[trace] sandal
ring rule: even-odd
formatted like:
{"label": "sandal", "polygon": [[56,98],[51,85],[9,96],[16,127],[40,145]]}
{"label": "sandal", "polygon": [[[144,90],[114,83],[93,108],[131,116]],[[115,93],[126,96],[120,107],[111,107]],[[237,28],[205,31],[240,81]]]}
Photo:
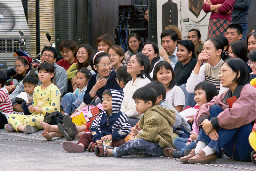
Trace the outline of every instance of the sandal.
{"label": "sandal", "polygon": [[95,148],[95,155],[99,157],[107,157],[107,152],[108,148],[102,145],[103,146],[95,146],[94,150]]}
{"label": "sandal", "polygon": [[64,129],[68,134],[70,137],[75,137],[78,133],[77,127],[76,126],[72,121],[72,120],[69,115],[65,115],[63,118],[63,125]]}
{"label": "sandal", "polygon": [[60,123],[57,124],[57,125],[61,134],[62,134],[67,141],[69,141],[73,140],[71,137],[64,128],[62,124]]}
{"label": "sandal", "polygon": [[90,152],[94,152],[94,150],[96,143],[92,142],[91,142],[88,147],[88,151]]}
{"label": "sandal", "polygon": [[251,159],[254,164],[256,164],[256,157],[252,156],[255,154],[256,154],[256,151],[252,151],[251,154]]}
{"label": "sandal", "polygon": [[26,134],[30,134],[36,132],[37,130],[38,129],[34,126],[26,125],[24,129],[24,133]]}
{"label": "sandal", "polygon": [[64,150],[71,153],[80,153],[84,151],[84,147],[81,145],[75,143],[69,142],[64,142],[63,145]]}
{"label": "sandal", "polygon": [[15,131],[11,124],[5,124],[4,127],[7,132],[14,132]]}

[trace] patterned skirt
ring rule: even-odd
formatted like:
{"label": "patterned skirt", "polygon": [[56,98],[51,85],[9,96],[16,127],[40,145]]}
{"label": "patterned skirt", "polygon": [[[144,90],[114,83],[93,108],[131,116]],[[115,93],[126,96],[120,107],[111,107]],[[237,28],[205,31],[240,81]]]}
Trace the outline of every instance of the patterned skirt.
{"label": "patterned skirt", "polygon": [[208,39],[211,38],[215,37],[216,36],[222,34],[223,36],[226,31],[227,26],[231,23],[230,21],[222,19],[211,19],[210,21],[209,19],[208,35]]}

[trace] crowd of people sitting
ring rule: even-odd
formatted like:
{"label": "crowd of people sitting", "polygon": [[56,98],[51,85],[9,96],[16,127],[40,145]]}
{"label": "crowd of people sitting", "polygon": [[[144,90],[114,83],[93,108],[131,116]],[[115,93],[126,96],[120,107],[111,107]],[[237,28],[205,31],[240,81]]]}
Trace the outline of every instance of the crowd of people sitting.
{"label": "crowd of people sitting", "polygon": [[[6,72],[0,71],[0,128],[10,132],[22,132],[30,134],[43,129],[42,135],[46,140],[51,141],[58,137],[64,137],[67,141],[63,143],[63,148],[68,152],[82,152],[86,150],[93,152],[100,157],[110,156],[119,157],[135,154],[140,154],[148,156],[167,156],[173,158],[179,158],[182,163],[207,163],[225,155],[235,160],[256,162],[256,126],[253,125],[256,120],[256,91],[255,87],[256,67],[256,32],[254,28],[248,35],[246,40],[242,40],[243,28],[238,24],[229,24],[224,35],[216,35],[201,43],[201,32],[195,28],[188,31],[188,40],[181,40],[181,34],[178,30],[171,27],[164,30],[161,35],[161,50],[155,42],[143,42],[137,33],[132,33],[127,40],[129,47],[127,53],[115,43],[113,37],[107,34],[100,36],[97,40],[97,51],[94,55],[92,47],[88,44],[77,45],[74,40],[66,40],[61,43],[59,48],[63,59],[56,61],[57,53],[54,47],[44,47],[41,53],[41,63],[38,68],[31,68],[32,59],[28,57],[18,57],[15,63],[16,75],[8,78]],[[75,122],[75,118],[81,118],[82,123]],[[77,143],[69,141],[79,139]]]}

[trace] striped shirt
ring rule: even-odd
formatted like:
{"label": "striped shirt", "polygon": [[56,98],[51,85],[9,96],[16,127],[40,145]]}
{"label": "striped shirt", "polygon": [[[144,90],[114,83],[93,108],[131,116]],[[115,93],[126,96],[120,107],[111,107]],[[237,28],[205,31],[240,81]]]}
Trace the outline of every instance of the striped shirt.
{"label": "striped shirt", "polygon": [[7,117],[11,114],[13,113],[13,109],[12,104],[10,98],[8,94],[8,92],[5,87],[4,87],[0,89],[0,112],[1,112]]}

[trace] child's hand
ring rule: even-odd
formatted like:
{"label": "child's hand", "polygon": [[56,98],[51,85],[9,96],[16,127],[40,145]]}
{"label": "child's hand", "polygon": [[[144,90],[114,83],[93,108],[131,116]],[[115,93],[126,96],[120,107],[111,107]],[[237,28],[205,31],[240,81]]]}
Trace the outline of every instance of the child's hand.
{"label": "child's hand", "polygon": [[136,127],[136,126],[135,126],[131,128],[131,132],[135,135],[139,134],[138,133],[138,131]]}
{"label": "child's hand", "polygon": [[192,142],[188,142],[187,141],[186,146],[190,144]]}
{"label": "child's hand", "polygon": [[34,113],[35,111],[35,107],[32,105],[30,105],[28,109],[29,109],[30,113]]}
{"label": "child's hand", "polygon": [[190,136],[191,140],[195,140],[199,137],[198,136],[197,134],[193,132],[193,134],[192,132]]}
{"label": "child's hand", "polygon": [[102,142],[103,141],[108,140],[106,139],[112,140],[112,135],[108,135],[101,137]]}
{"label": "child's hand", "polygon": [[194,120],[194,115],[189,115],[191,116],[187,116],[185,117],[190,119],[187,121],[187,122],[191,124],[193,124]]}
{"label": "child's hand", "polygon": [[103,145],[103,144],[102,140],[96,140],[96,144],[99,145]]}
{"label": "child's hand", "polygon": [[43,113],[42,109],[37,106],[35,108],[34,106],[35,113]]}

